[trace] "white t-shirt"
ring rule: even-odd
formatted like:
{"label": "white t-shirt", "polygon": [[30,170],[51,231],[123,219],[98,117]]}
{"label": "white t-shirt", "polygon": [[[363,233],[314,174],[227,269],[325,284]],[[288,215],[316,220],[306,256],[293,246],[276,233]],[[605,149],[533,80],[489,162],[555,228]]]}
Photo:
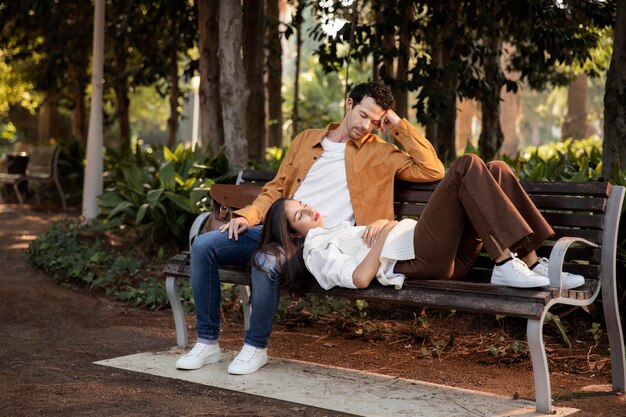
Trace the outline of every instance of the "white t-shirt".
{"label": "white t-shirt", "polygon": [[[352,226],[346,221],[332,228],[321,227],[310,230],[307,235],[304,245],[303,257],[307,268],[316,279],[322,288],[327,289],[337,286],[356,289],[352,277],[354,271],[370,250],[361,239],[366,226]],[[414,259],[413,235],[417,221],[410,219],[403,219],[388,234],[383,247],[380,258],[381,264],[376,275],[377,280],[383,285],[392,285],[397,289],[401,288],[406,277],[402,274],[393,272],[393,268],[398,260]]]}
{"label": "white t-shirt", "polygon": [[326,227],[333,227],[346,220],[352,225],[356,223],[347,184],[345,164],[345,151],[346,143],[336,143],[325,138],[321,142],[324,150],[318,160],[313,164],[295,193],[293,198],[311,206],[321,213]]}

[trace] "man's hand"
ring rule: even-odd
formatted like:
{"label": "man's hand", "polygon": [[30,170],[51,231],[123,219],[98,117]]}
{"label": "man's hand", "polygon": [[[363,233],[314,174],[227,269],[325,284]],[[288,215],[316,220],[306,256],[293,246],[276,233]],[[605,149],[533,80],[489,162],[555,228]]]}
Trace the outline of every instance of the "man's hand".
{"label": "man's hand", "polygon": [[223,225],[219,228],[219,231],[222,232],[228,231],[228,238],[238,240],[239,234],[243,232],[249,228],[249,224],[248,220],[244,217],[233,217],[230,222]]}
{"label": "man's hand", "polygon": [[381,119],[379,128],[381,132],[385,132],[392,129],[398,125],[402,120],[392,109],[388,109],[384,114],[383,118]]}
{"label": "man's hand", "polygon": [[391,226],[395,225],[398,222],[391,222],[385,219],[379,219],[368,225],[363,233],[362,238],[364,243],[367,247],[371,248],[379,237],[381,231],[387,227],[390,223],[394,223]]}

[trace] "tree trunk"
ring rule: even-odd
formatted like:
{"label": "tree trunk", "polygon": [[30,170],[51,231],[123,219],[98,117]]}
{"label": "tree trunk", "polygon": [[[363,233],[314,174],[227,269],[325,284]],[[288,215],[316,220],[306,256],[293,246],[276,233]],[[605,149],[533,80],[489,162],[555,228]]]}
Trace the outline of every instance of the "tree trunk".
{"label": "tree trunk", "polygon": [[[446,114],[441,117],[438,123],[437,134],[438,132],[438,145],[437,152],[441,159],[452,162],[456,159],[456,93],[452,90],[448,89],[446,95],[446,106],[447,110]],[[447,75],[444,80],[445,84],[450,85],[450,81],[454,81],[454,76]]]}
{"label": "tree trunk", "polygon": [[267,139],[266,146],[277,147],[282,146],[282,127],[283,123],[282,114],[282,48],[279,29],[280,21],[280,9],[279,4],[280,0],[267,0],[267,56],[266,66],[267,70],[266,74],[267,80],[266,84],[267,92],[267,114],[268,116],[266,137]]}
{"label": "tree trunk", "polygon": [[[411,35],[406,27],[401,27],[400,29],[398,55],[397,62],[397,71],[396,76],[397,82],[394,94],[396,101],[396,113],[401,117],[408,118],[408,91],[406,83],[408,78],[409,57],[410,51]],[[408,14],[410,6],[407,11]]]}
{"label": "tree trunk", "polygon": [[[131,137],[130,128],[129,113],[128,78],[126,75],[122,75],[115,84],[114,88],[117,105],[117,112],[119,127],[119,133],[120,145],[129,146]],[[118,74],[125,74],[126,70],[127,58],[123,47],[122,50],[116,49],[117,53],[116,60],[116,69]]]}
{"label": "tree trunk", "polygon": [[58,101],[59,93],[55,89],[47,92],[39,112],[38,121],[38,137],[37,144],[41,145],[45,145],[49,143],[51,139],[60,139],[57,137],[58,129],[58,121],[59,117],[58,106]]}
{"label": "tree trunk", "polygon": [[456,159],[456,96],[457,72],[450,68],[449,63],[455,52],[448,44],[448,40],[453,34],[458,17],[460,6],[459,2],[439,2],[437,14],[445,14],[448,18],[436,26],[436,30],[428,34],[429,42],[431,48],[432,64],[441,74],[438,80],[428,87],[429,97],[429,112],[433,113],[432,120],[427,123],[427,137],[433,144],[440,158],[450,162]]}
{"label": "tree trunk", "polygon": [[169,73],[170,81],[170,94],[169,98],[170,110],[170,115],[167,122],[168,128],[168,136],[167,145],[170,149],[174,149],[176,144],[176,139],[178,126],[179,112],[178,108],[180,92],[178,78],[178,70],[177,51],[175,47],[175,43],[172,43],[169,55],[169,63],[170,69]]}
{"label": "tree trunk", "polygon": [[609,69],[606,78],[604,102],[604,129],[603,162],[602,174],[606,180],[612,179],[615,168],[626,169],[626,163],[626,2],[620,1],[617,5],[617,9],[613,43],[613,52]]}
{"label": "tree trunk", "polygon": [[198,14],[199,36],[199,69],[201,81],[199,89],[200,113],[200,135],[197,146],[205,150],[209,150],[213,153],[217,153],[220,148],[224,143],[224,136],[222,120],[219,81],[220,70],[218,59],[218,10],[219,0],[197,0]]}
{"label": "tree trunk", "polygon": [[438,90],[437,94],[441,96],[439,105],[444,111],[439,116],[436,121],[437,126],[435,130],[435,148],[440,158],[447,161],[455,161],[456,155],[456,75],[444,69],[450,58],[451,52],[440,42],[436,57],[438,67],[443,69],[438,85]]}
{"label": "tree trunk", "polygon": [[259,35],[264,33],[264,24],[265,20],[263,0],[249,0],[243,2],[243,59],[247,83],[250,90],[246,111],[246,134],[248,141],[249,158],[258,162],[263,159],[266,144],[265,135],[265,102],[263,69],[264,47],[264,37]]}
{"label": "tree trunk", "polygon": [[475,100],[466,99],[462,100],[457,100],[456,135],[456,148],[463,154],[469,142],[471,144],[472,134],[472,127],[473,121],[477,116],[477,106]]}
{"label": "tree trunk", "polygon": [[500,92],[502,88],[502,82],[503,76],[500,67],[500,61],[502,42],[501,38],[494,36],[489,40],[490,52],[484,62],[485,81],[492,86],[490,94],[486,94],[481,102],[482,116],[482,128],[479,140],[479,147],[481,156],[486,162],[494,159],[502,144],[504,137],[501,129],[499,113],[500,109]]}
{"label": "tree trunk", "polygon": [[294,86],[293,111],[292,114],[292,137],[299,133],[300,129],[299,124],[299,84],[301,63],[300,56],[302,48],[302,34],[301,32],[305,2],[301,0],[298,4],[293,24],[296,32],[296,50],[295,63]]}
{"label": "tree trunk", "polygon": [[240,70],[243,66],[241,51],[242,47],[242,8],[239,1],[220,2],[219,9],[219,40],[218,57],[220,69],[220,96],[222,104],[222,115],[223,119],[225,151],[229,161],[231,171],[238,171],[248,167],[248,149],[245,129],[246,123],[246,108],[249,92],[244,73]]}
{"label": "tree trunk", "polygon": [[581,73],[571,82],[568,88],[568,104],[567,113],[563,121],[561,139],[564,140],[569,138],[578,139],[588,137],[593,131],[592,127],[587,119],[587,93],[588,87],[586,74]]}
{"label": "tree trunk", "polygon": [[[503,142],[501,148],[501,153],[511,157],[515,157],[518,151],[520,139],[518,132],[518,121],[521,113],[520,96],[517,92],[509,91],[501,87],[500,122],[503,135]],[[501,60],[501,68],[508,79],[519,81],[519,72],[510,72],[506,70],[510,63],[512,54],[515,52],[515,46],[505,42],[502,49]]]}
{"label": "tree trunk", "polygon": [[69,83],[69,90],[70,98],[73,103],[73,106],[71,120],[71,131],[73,136],[79,141],[86,144],[86,112],[85,97],[84,93],[85,89],[84,76],[81,72],[85,68],[79,68],[75,63],[70,63],[68,67]]}

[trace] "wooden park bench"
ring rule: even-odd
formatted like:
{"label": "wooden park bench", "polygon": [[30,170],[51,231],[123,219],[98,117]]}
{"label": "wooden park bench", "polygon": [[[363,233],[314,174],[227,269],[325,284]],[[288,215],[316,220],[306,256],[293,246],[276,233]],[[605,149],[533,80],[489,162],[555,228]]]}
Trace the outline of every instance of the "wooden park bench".
{"label": "wooden park bench", "polygon": [[[60,146],[56,145],[57,146],[36,148],[30,153],[25,173],[24,174],[6,173],[0,173],[0,185],[8,184],[12,185],[17,197],[20,207],[23,207],[24,200],[19,188],[20,184],[26,181],[38,185],[43,182],[54,182],[59,193],[61,200],[63,210],[67,209],[66,201],[64,193],[60,183],[58,172],[58,160],[60,152]],[[37,199],[39,203],[39,191],[36,187]],[[2,202],[2,196],[0,192],[0,202]]]}
{"label": "wooden park bench", "polygon": [[[520,289],[491,284],[489,280],[493,264],[487,256],[481,256],[471,275],[465,281],[434,280],[422,281],[406,281],[401,290],[381,286],[375,281],[368,289],[356,290],[337,288],[325,291],[314,282],[310,284],[307,293],[370,300],[378,300],[413,307],[427,307],[520,317],[527,319],[527,338],[533,366],[537,411],[547,413],[552,411],[549,371],[542,333],[544,319],[550,308],[556,304],[579,306],[591,305],[602,293],[602,303],[609,340],[612,364],[612,387],[614,391],[625,391],[626,373],[624,343],[619,315],[616,285],[616,249],[618,228],[624,194],[624,187],[599,182],[577,183],[527,182],[522,185],[556,232],[555,240],[547,240],[538,251],[539,256],[550,257],[550,288],[534,289]],[[180,278],[189,279],[189,252],[183,252],[171,258],[165,269],[167,293],[174,315],[178,346],[187,347],[187,332],[176,280]],[[419,217],[437,184],[430,183],[395,182],[395,212],[398,219],[409,216]],[[219,271],[222,282],[240,285],[246,329],[249,323],[250,310],[247,287],[249,276],[243,269],[224,268]],[[560,269],[585,276],[587,281],[583,286],[572,290],[560,289]],[[236,183],[261,186],[275,174],[259,171],[242,171]],[[196,236],[208,214],[203,212],[196,220],[190,234],[190,242]]]}

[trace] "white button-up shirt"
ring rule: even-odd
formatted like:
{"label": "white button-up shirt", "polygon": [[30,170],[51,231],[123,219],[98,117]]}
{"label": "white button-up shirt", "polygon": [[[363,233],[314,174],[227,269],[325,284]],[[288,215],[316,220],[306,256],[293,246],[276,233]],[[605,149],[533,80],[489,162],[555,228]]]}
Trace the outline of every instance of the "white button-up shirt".
{"label": "white button-up shirt", "polygon": [[[370,250],[361,239],[366,226],[351,226],[349,222],[343,222],[334,228],[316,228],[309,231],[305,241],[303,253],[305,264],[322,288],[327,289],[337,286],[355,289],[352,277],[354,271]],[[377,280],[383,285],[394,285],[397,290],[401,288],[405,278],[403,274],[393,273],[393,267],[397,260],[405,260],[414,258],[413,237],[416,221],[409,219],[404,219],[395,226],[388,234],[380,257],[381,265],[376,276]]]}

